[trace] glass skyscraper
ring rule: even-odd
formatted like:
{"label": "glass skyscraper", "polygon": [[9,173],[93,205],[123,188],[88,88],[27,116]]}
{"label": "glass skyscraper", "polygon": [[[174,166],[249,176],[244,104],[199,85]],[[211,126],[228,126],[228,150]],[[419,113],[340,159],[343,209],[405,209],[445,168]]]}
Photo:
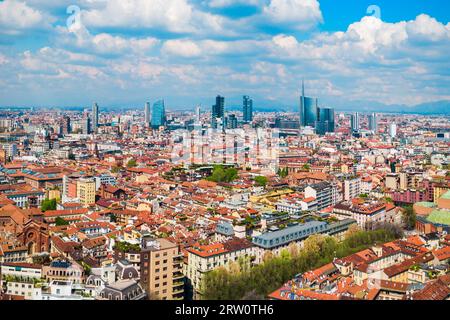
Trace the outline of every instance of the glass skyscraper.
{"label": "glass skyscraper", "polygon": [[97,132],[99,121],[99,108],[97,103],[94,103],[92,109],[92,128],[94,133],[98,133]]}
{"label": "glass skyscraper", "polygon": [[302,95],[300,98],[300,122],[301,126],[308,126],[315,127],[316,121],[317,121],[317,117],[318,99],[315,98],[305,97],[304,83],[302,83]]}
{"label": "glass skyscraper", "polygon": [[376,113],[371,113],[368,118],[369,126],[369,130],[373,132],[373,133],[377,133],[378,130],[377,115]]}
{"label": "glass skyscraper", "polygon": [[243,120],[244,122],[249,123],[253,121],[253,100],[248,96],[244,96],[243,99]]}
{"label": "glass skyscraper", "polygon": [[212,107],[211,124],[212,128],[217,128],[217,120],[218,118],[222,119],[222,125],[225,121],[224,116],[224,104],[225,98],[219,95],[219,96],[216,97],[216,103]]}
{"label": "glass skyscraper", "polygon": [[360,130],[360,114],[357,112],[351,115],[351,130],[354,132],[359,132]]}
{"label": "glass skyscraper", "polygon": [[153,104],[151,119],[151,126],[156,129],[162,126],[166,126],[166,116],[164,100],[159,100]]}
{"label": "glass skyscraper", "polygon": [[318,108],[317,117],[318,115],[318,121],[317,121],[315,126],[316,130],[316,133],[320,135],[324,135],[327,133],[336,131],[335,130],[335,114],[334,109],[330,108]]}
{"label": "glass skyscraper", "polygon": [[144,119],[145,125],[147,128],[150,124],[150,117],[151,111],[150,104],[151,103],[147,102],[144,107]]}

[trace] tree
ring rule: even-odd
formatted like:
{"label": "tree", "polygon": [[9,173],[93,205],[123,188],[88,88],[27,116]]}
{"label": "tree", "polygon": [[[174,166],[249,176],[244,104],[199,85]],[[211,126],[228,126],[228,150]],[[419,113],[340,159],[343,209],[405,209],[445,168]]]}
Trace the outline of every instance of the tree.
{"label": "tree", "polygon": [[64,226],[69,225],[69,222],[60,217],[57,217],[55,220],[56,227],[57,226]]}
{"label": "tree", "polygon": [[285,169],[280,169],[278,170],[278,174],[280,178],[285,178],[287,177],[289,173],[288,172],[288,168],[283,168]]}
{"label": "tree", "polygon": [[356,234],[362,231],[360,227],[356,224],[354,224],[350,226],[345,234],[345,237],[346,239],[351,237]]}
{"label": "tree", "polygon": [[258,176],[254,179],[256,183],[256,184],[260,186],[265,188],[267,184],[268,181],[267,177],[263,176]]}
{"label": "tree", "polygon": [[403,221],[407,230],[412,230],[415,228],[416,220],[416,214],[414,209],[412,205],[408,206],[403,209]]}
{"label": "tree", "polygon": [[57,204],[57,203],[56,199],[46,199],[42,201],[41,206],[41,211],[45,212],[51,210],[56,210]]}
{"label": "tree", "polygon": [[136,167],[137,165],[137,163],[135,159],[130,159],[127,164],[128,169],[129,168]]}
{"label": "tree", "polygon": [[230,168],[224,169],[224,167],[219,165],[215,166],[212,173],[210,177],[207,178],[208,181],[211,181],[219,183],[222,182],[229,183],[235,180],[238,176],[238,170],[234,168]]}

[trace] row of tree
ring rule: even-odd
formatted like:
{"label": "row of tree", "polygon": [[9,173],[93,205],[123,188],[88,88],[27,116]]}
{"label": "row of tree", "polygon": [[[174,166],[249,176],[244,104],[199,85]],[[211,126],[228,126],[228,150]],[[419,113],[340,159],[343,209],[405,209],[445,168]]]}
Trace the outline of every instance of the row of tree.
{"label": "row of tree", "polygon": [[293,243],[278,256],[265,255],[262,263],[253,267],[249,267],[249,262],[243,259],[231,263],[226,267],[220,267],[206,274],[202,286],[204,300],[215,300],[264,299],[269,294],[300,273],[317,268],[331,262],[335,258],[341,258],[365,249],[377,243],[385,243],[398,238],[401,234],[392,228],[384,228],[373,231],[362,231],[351,227],[347,233],[344,241],[338,242],[334,237],[323,235],[314,235],[306,239],[302,248]]}

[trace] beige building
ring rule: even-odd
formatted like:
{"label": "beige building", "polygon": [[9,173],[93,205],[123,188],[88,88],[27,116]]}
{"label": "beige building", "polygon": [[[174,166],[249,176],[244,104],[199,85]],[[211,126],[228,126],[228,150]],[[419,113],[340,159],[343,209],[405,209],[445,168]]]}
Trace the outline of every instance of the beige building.
{"label": "beige building", "polygon": [[250,265],[255,258],[256,254],[256,248],[252,243],[245,239],[239,239],[235,238],[222,243],[215,243],[204,245],[197,244],[187,250],[188,252],[188,263],[186,271],[193,290],[193,298],[197,300],[201,300],[203,293],[203,280],[205,275],[209,272],[219,267],[226,267],[232,262],[236,262],[241,257]]}
{"label": "beige building", "polygon": [[77,196],[82,204],[86,206],[93,204],[95,204],[96,190],[96,184],[94,179],[81,179],[77,181]]}
{"label": "beige building", "polygon": [[184,276],[182,272],[183,257],[177,245],[165,239],[150,239],[148,238],[143,240],[141,256],[141,285],[147,293],[149,300],[180,300],[184,298]]}

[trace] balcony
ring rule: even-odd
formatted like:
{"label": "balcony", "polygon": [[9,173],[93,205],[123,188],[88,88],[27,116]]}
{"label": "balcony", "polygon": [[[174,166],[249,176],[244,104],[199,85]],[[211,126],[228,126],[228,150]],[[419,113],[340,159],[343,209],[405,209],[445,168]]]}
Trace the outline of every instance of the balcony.
{"label": "balcony", "polygon": [[177,295],[184,294],[184,287],[177,287],[179,288],[174,288],[173,291],[173,295]]}
{"label": "balcony", "polygon": [[175,280],[184,278],[185,277],[183,273],[179,272],[175,272],[173,275],[173,279]]}

